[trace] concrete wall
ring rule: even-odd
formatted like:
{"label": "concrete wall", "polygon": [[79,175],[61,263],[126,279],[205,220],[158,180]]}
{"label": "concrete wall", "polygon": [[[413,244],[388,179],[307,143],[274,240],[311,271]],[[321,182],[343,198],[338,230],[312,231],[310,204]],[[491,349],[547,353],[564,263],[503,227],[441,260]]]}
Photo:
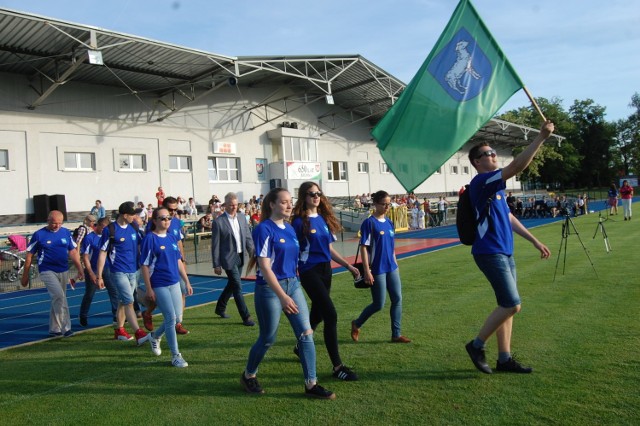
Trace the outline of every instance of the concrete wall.
{"label": "concrete wall", "polygon": [[[283,121],[297,122],[307,137],[318,139],[318,149],[322,172],[321,186],[331,196],[353,196],[382,189],[399,195],[405,191],[391,174],[381,172],[382,159],[370,136],[368,123],[364,121],[329,132],[317,119],[334,107],[319,103],[306,105],[272,122],[265,122],[274,115],[265,108],[251,108],[268,98],[277,98],[294,93],[287,87],[247,88],[225,87],[213,92],[198,102],[190,104],[160,122],[155,119],[169,111],[150,95],[140,94],[136,97],[118,87],[102,87],[70,82],[59,88],[40,106],[33,111],[26,108],[37,96],[26,77],[0,73],[0,138],[0,148],[9,152],[9,170],[0,172],[0,195],[5,201],[0,207],[0,225],[2,217],[15,216],[25,217],[33,213],[32,196],[39,194],[65,194],[68,212],[87,212],[98,198],[109,211],[127,200],[155,203],[154,195],[158,186],[163,186],[168,195],[192,197],[204,205],[214,193],[221,198],[229,191],[237,192],[241,201],[269,191],[269,175],[264,183],[258,181],[255,160],[262,157],[273,163],[273,147],[267,133]],[[209,182],[206,160],[214,155],[215,142],[229,142],[235,145],[236,153],[230,156],[241,158],[241,179],[237,182]],[[450,174],[450,165],[467,166],[473,171],[468,162],[465,149],[461,155],[455,155],[443,166],[441,174],[434,175],[417,189],[416,193],[455,191],[471,179],[473,174]],[[64,168],[64,152],[93,152],[96,166],[94,171],[69,171]],[[119,154],[144,154],[147,170],[139,172],[119,170]],[[327,161],[348,161],[348,182],[327,181]],[[169,171],[170,155],[191,156],[192,171]],[[357,162],[369,163],[369,173],[358,173]],[[508,187],[520,187],[516,182]]]}

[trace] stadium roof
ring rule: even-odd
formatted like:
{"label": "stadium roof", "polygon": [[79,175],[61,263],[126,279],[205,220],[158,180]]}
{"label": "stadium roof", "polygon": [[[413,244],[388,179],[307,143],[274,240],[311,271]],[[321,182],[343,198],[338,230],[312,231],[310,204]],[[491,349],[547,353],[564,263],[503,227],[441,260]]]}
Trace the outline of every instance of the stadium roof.
{"label": "stadium roof", "polygon": [[[0,72],[27,75],[35,92],[28,109],[38,109],[55,90],[63,90],[64,83],[73,82],[119,87],[127,94],[138,97],[142,94],[160,99],[170,94],[177,95],[183,99],[183,103],[167,105],[167,111],[156,114],[154,119],[160,121],[186,105],[227,84],[249,87],[286,85],[305,95],[289,99],[289,104],[278,118],[277,114],[268,121],[280,119],[299,105],[320,101],[340,107],[337,111],[318,118],[328,131],[365,120],[373,127],[392,105],[405,87],[404,83],[360,55],[296,56],[254,56],[232,57],[174,45],[85,25],[0,8]],[[513,144],[515,139],[526,140],[526,135],[537,130],[497,120],[492,120],[475,136]],[[254,108],[277,103],[287,105],[287,98],[268,100]]]}

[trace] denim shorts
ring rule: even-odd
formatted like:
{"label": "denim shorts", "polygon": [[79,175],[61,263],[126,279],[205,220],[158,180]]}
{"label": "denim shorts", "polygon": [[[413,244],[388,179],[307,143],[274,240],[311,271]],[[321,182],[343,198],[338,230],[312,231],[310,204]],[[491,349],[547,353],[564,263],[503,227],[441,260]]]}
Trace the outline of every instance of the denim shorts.
{"label": "denim shorts", "polygon": [[134,302],[133,293],[137,287],[138,275],[136,272],[132,273],[116,272],[110,272],[110,278],[116,288],[119,302],[124,305],[132,304]]}
{"label": "denim shorts", "polygon": [[518,291],[517,286],[515,262],[513,256],[509,256],[501,254],[494,254],[488,255],[482,254],[480,255],[474,255],[474,259],[479,268],[484,274],[492,286],[499,306],[505,308],[511,308],[521,304],[521,300]]}

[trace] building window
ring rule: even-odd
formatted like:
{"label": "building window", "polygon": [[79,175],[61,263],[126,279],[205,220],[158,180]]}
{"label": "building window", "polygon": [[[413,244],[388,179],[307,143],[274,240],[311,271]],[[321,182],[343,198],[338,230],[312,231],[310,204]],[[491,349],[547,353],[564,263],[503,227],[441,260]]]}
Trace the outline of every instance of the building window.
{"label": "building window", "polygon": [[69,171],[95,171],[95,154],[86,152],[64,152],[64,170]]}
{"label": "building window", "polygon": [[328,161],[328,181],[347,181],[347,162],[337,161]]}
{"label": "building window", "polygon": [[462,166],[462,174],[465,175],[469,175],[469,170],[470,172],[469,166]]}
{"label": "building window", "polygon": [[3,149],[1,150],[0,151],[0,171],[5,171],[9,170],[9,159],[8,150]]}
{"label": "building window", "polygon": [[358,169],[358,173],[368,173],[369,171],[369,164],[366,162],[359,162],[357,163]]}
{"label": "building window", "polygon": [[441,174],[441,167],[437,169],[437,170],[433,173],[437,175]]}
{"label": "building window", "polygon": [[208,171],[209,181],[231,181],[236,182],[240,181],[240,158],[234,157],[208,157]]}
{"label": "building window", "polygon": [[389,174],[390,172],[388,165],[384,162],[381,162],[380,165],[380,169],[381,173],[385,174]]}
{"label": "building window", "polygon": [[119,154],[119,171],[146,171],[146,156],[143,154]]}
{"label": "building window", "polygon": [[192,171],[191,164],[191,157],[187,156],[169,156],[169,167],[170,171]]}
{"label": "building window", "polygon": [[291,137],[283,137],[283,142],[285,150],[286,161],[300,161],[317,162],[317,140],[315,139]]}
{"label": "building window", "polygon": [[457,165],[452,165],[451,168],[451,173],[452,175],[457,174],[459,169]]}

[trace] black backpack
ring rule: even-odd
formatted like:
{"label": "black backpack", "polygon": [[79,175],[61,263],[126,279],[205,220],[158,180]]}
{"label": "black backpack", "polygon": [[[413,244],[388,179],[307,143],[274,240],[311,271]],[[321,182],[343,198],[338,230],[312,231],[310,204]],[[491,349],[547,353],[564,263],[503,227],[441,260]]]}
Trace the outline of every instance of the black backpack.
{"label": "black backpack", "polygon": [[[476,238],[478,221],[475,216],[469,193],[469,185],[467,184],[464,191],[460,194],[457,206],[456,217],[456,225],[460,241],[465,245],[473,245]],[[493,198],[489,198],[481,214],[480,219],[486,216],[489,217],[490,207]]]}

